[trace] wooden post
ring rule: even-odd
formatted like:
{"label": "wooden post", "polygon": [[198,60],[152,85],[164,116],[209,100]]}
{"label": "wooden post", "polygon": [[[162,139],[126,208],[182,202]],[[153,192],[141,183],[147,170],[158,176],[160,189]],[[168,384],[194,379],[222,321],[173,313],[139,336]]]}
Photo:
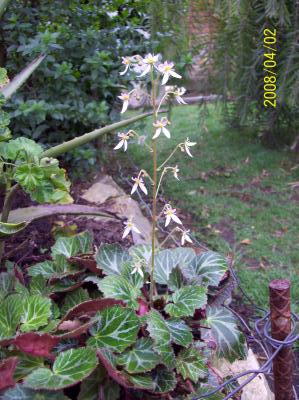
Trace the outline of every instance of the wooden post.
{"label": "wooden post", "polygon": [[[282,341],[288,336],[292,328],[291,320],[290,297],[290,282],[287,280],[272,280],[269,286],[270,294],[270,306],[271,328],[271,334],[274,339]],[[294,400],[293,385],[293,355],[291,347],[284,347],[277,355],[273,361],[274,385],[275,400]]]}

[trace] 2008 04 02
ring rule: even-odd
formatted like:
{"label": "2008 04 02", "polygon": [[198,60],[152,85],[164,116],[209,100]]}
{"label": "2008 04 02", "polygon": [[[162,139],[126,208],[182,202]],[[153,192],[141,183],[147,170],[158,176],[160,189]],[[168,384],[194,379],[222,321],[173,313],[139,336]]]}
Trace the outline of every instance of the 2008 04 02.
{"label": "2008 04 02", "polygon": [[277,64],[276,59],[277,52],[276,45],[277,41],[276,36],[276,29],[270,29],[266,28],[263,32],[264,34],[263,45],[265,49],[263,65],[263,69],[266,74],[264,77],[264,99],[263,103],[265,107],[276,107],[276,79],[277,81],[275,69]]}

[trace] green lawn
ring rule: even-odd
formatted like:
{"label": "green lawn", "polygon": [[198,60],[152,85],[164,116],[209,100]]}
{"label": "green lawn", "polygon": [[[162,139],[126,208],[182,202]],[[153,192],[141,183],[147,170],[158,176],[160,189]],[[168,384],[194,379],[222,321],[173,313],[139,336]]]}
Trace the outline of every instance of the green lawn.
{"label": "green lawn", "polygon": [[[182,142],[187,136],[192,141],[196,141],[198,146],[190,148],[195,158],[189,158],[185,153],[177,152],[169,165],[179,165],[181,181],[177,182],[171,175],[164,181],[164,194],[174,205],[194,215],[192,230],[199,241],[205,243],[212,249],[225,253],[233,251],[236,259],[236,266],[241,282],[248,293],[261,305],[267,306],[267,285],[272,278],[288,278],[292,280],[292,298],[294,311],[299,311],[299,260],[298,193],[287,184],[297,180],[299,168],[294,168],[296,164],[293,154],[265,149],[249,132],[240,132],[227,129],[215,107],[211,105],[208,109],[210,114],[204,118],[197,106],[188,106],[176,107],[173,111],[170,140],[164,137],[159,139],[160,163],[165,159],[177,143]],[[150,170],[150,156],[143,146],[131,145],[129,151],[136,165]],[[148,133],[148,141],[152,131],[150,120],[144,125],[136,125],[136,130],[142,134]]]}

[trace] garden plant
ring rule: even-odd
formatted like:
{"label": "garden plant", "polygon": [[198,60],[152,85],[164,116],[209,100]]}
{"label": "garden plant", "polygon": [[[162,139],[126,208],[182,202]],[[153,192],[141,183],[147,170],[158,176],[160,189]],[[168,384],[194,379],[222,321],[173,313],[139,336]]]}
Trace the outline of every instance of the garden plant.
{"label": "garden plant", "polygon": [[[244,338],[238,328],[233,314],[222,305],[227,297],[226,285],[229,280],[228,260],[223,255],[210,251],[202,251],[193,245],[191,235],[170,203],[161,205],[156,199],[164,179],[180,179],[178,166],[170,164],[174,152],[182,151],[184,157],[192,157],[192,147],[197,144],[188,139],[177,145],[165,160],[159,160],[159,141],[168,139],[171,134],[170,121],[160,113],[163,102],[169,98],[183,104],[184,87],[166,86],[169,79],[180,79],[172,62],[161,62],[160,56],[149,54],[144,56],[123,57],[124,68],[120,74],[133,73],[149,82],[152,112],[117,123],[98,131],[111,132],[150,114],[154,117],[150,142],[135,130],[118,133],[115,151],[127,151],[133,141],[141,143],[152,159],[152,171],[141,170],[133,179],[132,196],[137,191],[146,196],[151,196],[152,224],[152,242],[125,248],[119,244],[102,244],[99,248],[94,248],[92,234],[86,231],[67,237],[60,236],[52,247],[49,259],[22,270],[6,261],[0,275],[1,296],[0,315],[1,374],[5,379],[0,380],[0,399],[65,399],[70,398],[82,400],[152,399],[156,398],[177,399],[192,399],[208,392],[219,384],[219,377],[212,366],[214,357],[224,357],[231,361],[245,357]],[[13,182],[19,185],[40,203],[67,203],[72,201],[69,192],[70,183],[54,157],[95,137],[93,132],[57,146],[45,152],[40,145],[29,139],[21,138],[10,140],[6,121],[2,128],[3,141],[0,146],[3,173],[7,189],[6,204],[10,203]],[[22,229],[26,223],[14,225],[7,222],[10,208],[9,204],[2,212],[1,233],[3,237]],[[124,224],[123,238],[131,234],[143,235],[137,224],[129,215]],[[169,236],[160,244],[156,238],[157,220],[163,220],[165,226],[170,227]],[[120,93],[124,114],[134,90]],[[181,247],[165,247],[173,234],[181,235]],[[216,399],[224,398],[223,392],[212,397]]]}

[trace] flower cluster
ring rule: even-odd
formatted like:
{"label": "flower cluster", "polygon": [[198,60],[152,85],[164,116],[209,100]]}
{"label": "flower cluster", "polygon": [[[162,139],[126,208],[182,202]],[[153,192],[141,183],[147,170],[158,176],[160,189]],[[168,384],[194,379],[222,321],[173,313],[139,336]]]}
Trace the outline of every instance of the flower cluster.
{"label": "flower cluster", "polygon": [[[160,56],[149,53],[144,57],[137,55],[130,57],[122,57],[122,63],[125,68],[119,75],[124,75],[128,72],[133,71],[139,75],[136,76],[140,78],[149,74],[151,79],[152,85],[160,80],[160,84],[165,87],[165,91],[161,99],[155,105],[156,99],[152,98],[154,115],[153,127],[152,146],[154,145],[162,133],[167,139],[171,139],[171,134],[168,128],[170,122],[167,117],[158,118],[158,114],[162,103],[171,96],[176,100],[178,104],[186,104],[183,97],[186,93],[186,89],[182,87],[172,86],[165,86],[170,78],[182,79],[175,69],[174,63],[169,61],[161,62]],[[196,142],[190,141],[188,136],[185,141],[177,145],[168,158],[158,167],[156,167],[156,177],[160,170],[161,172],[159,180],[155,182],[145,170],[141,170],[138,175],[132,178],[133,183],[131,191],[131,195],[138,191],[144,195],[148,196],[148,189],[146,185],[145,178],[149,179],[150,183],[154,185],[154,202],[159,191],[161,183],[164,177],[168,172],[172,173],[174,178],[179,180],[179,169],[177,165],[173,166],[166,165],[175,152],[179,149],[190,157],[194,157],[191,153],[190,148],[196,145]],[[176,209],[169,204],[165,204],[157,220],[164,216],[165,219],[164,224],[166,228],[172,223],[177,224],[173,230],[181,233],[181,244],[192,243],[190,236],[190,231],[184,228],[181,220],[177,215]],[[116,150],[123,148],[125,152],[128,147],[128,142],[132,137],[136,136],[139,142],[140,137],[135,131],[131,130],[126,133],[122,132],[118,134],[119,141],[114,148]],[[123,238],[134,232],[140,234],[141,232],[130,217],[125,223]],[[131,91],[122,92],[118,97],[122,102],[122,106],[121,113],[124,113],[128,108],[131,96],[135,89]],[[132,273],[138,272],[141,276],[143,273],[141,266],[136,264],[133,269]],[[146,145],[152,153],[153,147]]]}

